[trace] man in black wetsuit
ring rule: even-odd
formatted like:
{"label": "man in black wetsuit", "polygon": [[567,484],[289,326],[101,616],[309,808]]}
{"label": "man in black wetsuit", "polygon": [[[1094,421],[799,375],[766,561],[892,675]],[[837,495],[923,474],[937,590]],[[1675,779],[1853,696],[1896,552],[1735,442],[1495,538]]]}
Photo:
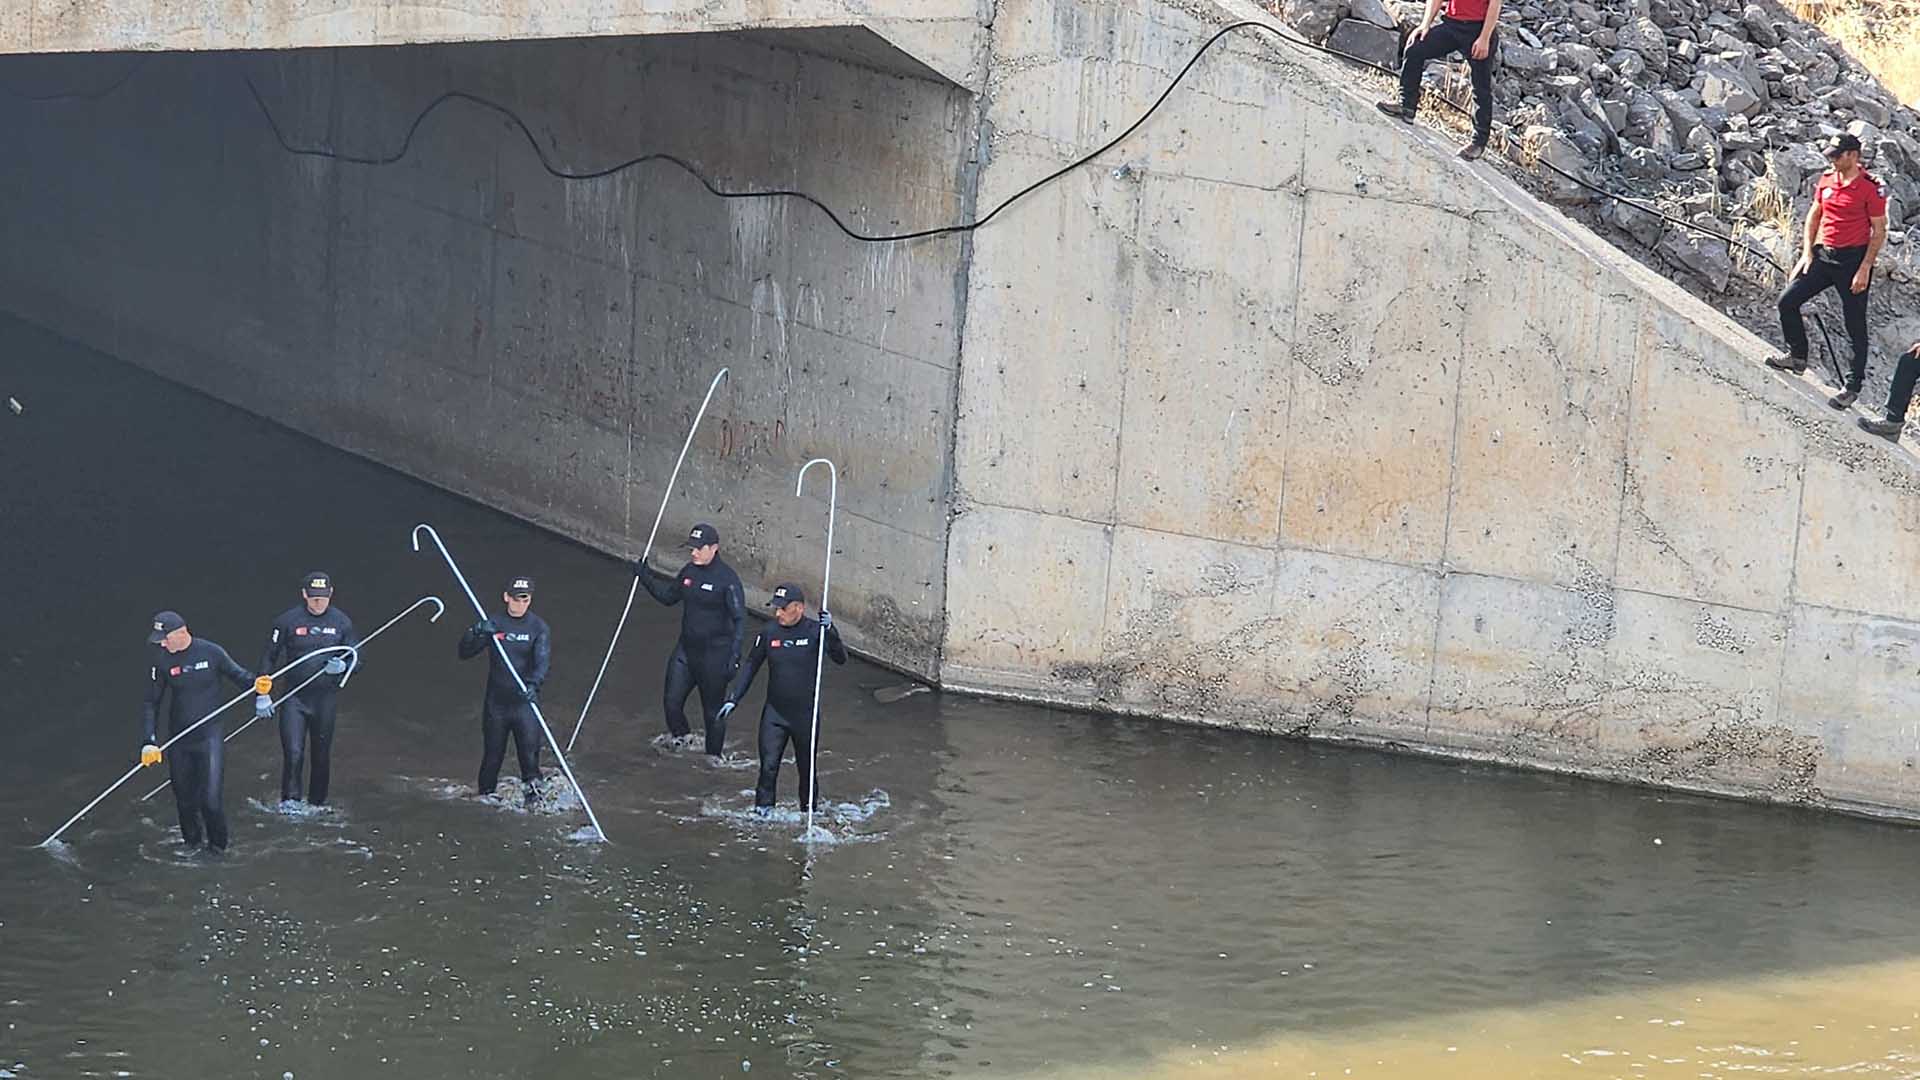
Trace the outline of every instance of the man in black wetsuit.
{"label": "man in black wetsuit", "polygon": [[[162,756],[158,745],[157,722],[163,697],[168,699],[168,734],[171,738],[224,703],[220,678],[256,688],[255,710],[258,717],[271,714],[270,685],[239,666],[219,644],[192,636],[180,614],[169,610],[154,615],[148,642],[158,647],[150,663],[149,683],[141,709],[143,744],[140,759],[143,766],[157,764]],[[216,719],[203,724],[171,748],[170,773],[182,838],[189,847],[198,847],[204,840],[213,851],[225,851],[230,838],[222,799],[224,748],[222,723]]]}
{"label": "man in black wetsuit", "polygon": [[662,578],[636,559],[633,571],[657,601],[668,606],[684,602],[683,622],[678,643],[667,665],[664,694],[665,721],[673,738],[685,740],[690,730],[684,709],[689,694],[699,689],[705,728],[705,753],[716,758],[725,748],[726,722],[720,711],[728,683],[738,666],[746,630],[744,594],[739,576],[718,557],[719,535],[711,524],[696,524],[689,536],[690,560],[674,578]]}
{"label": "man in black wetsuit", "polygon": [[759,771],[754,803],[759,810],[775,806],[777,778],[787,743],[792,742],[799,781],[799,794],[802,810],[818,804],[818,790],[812,775],[812,726],[818,653],[824,641],[828,659],[843,665],[848,657],[828,611],[822,609],[818,622],[805,616],[804,595],[798,585],[782,584],[773,592],[774,621],[758,633],[720,711],[723,716],[731,712],[748,689],[763,662],[769,669],[767,693],[759,728]]}
{"label": "man in black wetsuit", "polygon": [[[323,805],[327,801],[330,776],[330,749],[334,731],[339,679],[348,672],[347,654],[335,653],[300,664],[287,672],[281,683],[294,688],[317,674],[310,684],[283,699],[280,706],[279,725],[283,751],[282,802],[301,801],[310,741],[311,783],[305,789],[311,805]],[[303,603],[284,612],[274,620],[259,670],[271,671],[327,646],[356,646],[359,640],[349,617],[332,603],[333,588],[330,575],[321,570],[303,576],[301,588]]]}
{"label": "man in black wetsuit", "polygon": [[[526,805],[533,805],[538,794],[541,729],[532,706],[548,674],[550,659],[550,630],[542,618],[530,612],[534,581],[525,575],[510,578],[502,595],[507,613],[499,619],[483,619],[468,630],[458,645],[458,656],[465,661],[485,652],[489,655],[489,671],[483,706],[483,757],[478,780],[478,793],[483,796],[494,794],[510,734],[515,744]],[[523,694],[492,642],[498,641],[527,689]]]}

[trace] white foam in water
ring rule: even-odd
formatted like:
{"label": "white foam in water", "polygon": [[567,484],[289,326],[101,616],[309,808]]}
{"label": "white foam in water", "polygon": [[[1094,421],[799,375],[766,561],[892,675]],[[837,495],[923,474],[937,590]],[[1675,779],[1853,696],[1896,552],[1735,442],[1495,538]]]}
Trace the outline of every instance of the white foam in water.
{"label": "white foam in water", "polygon": [[283,800],[276,803],[268,803],[250,796],[247,800],[248,805],[261,812],[291,819],[309,821],[320,819],[328,824],[343,824],[342,816],[336,807],[329,805],[316,805],[294,800]]}
{"label": "white foam in water", "polygon": [[[701,815],[722,819],[743,828],[758,829],[770,828],[793,829],[799,831],[798,842],[817,844],[830,844],[871,841],[879,838],[880,834],[858,832],[852,827],[868,821],[891,805],[890,796],[884,790],[876,789],[860,800],[847,802],[825,801],[818,807],[811,832],[807,831],[807,814],[793,801],[765,810],[755,808],[751,802],[754,793],[751,789],[738,792],[736,798],[746,800],[744,805],[731,800],[707,799],[702,802]],[[838,827],[838,833],[828,826]]]}
{"label": "white foam in water", "polygon": [[439,799],[477,802],[505,812],[556,815],[570,814],[581,810],[582,806],[577,792],[561,772],[543,772],[539,793],[531,807],[526,805],[522,784],[517,776],[501,776],[494,794],[479,796],[472,785],[443,779],[420,779],[400,777],[410,784],[423,786],[428,793]]}
{"label": "white foam in water", "polygon": [[[56,839],[48,843],[40,845],[51,856],[58,860],[75,866],[79,865],[78,858],[72,847],[64,841]],[[0,1070],[0,1080],[13,1074]]]}

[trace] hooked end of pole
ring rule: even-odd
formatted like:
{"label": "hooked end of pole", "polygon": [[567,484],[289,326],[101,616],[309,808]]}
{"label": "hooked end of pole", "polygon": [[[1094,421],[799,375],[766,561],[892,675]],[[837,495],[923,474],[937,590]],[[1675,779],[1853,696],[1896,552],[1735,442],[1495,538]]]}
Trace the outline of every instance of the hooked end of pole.
{"label": "hooked end of pole", "polygon": [[433,531],[430,525],[422,523],[415,526],[411,534],[411,540],[412,550],[416,552],[420,551],[420,531],[425,530],[430,533]]}
{"label": "hooked end of pole", "polygon": [[429,596],[424,599],[432,601],[436,609],[430,618],[430,622],[436,622],[444,614],[445,606],[443,602],[436,596]]}
{"label": "hooked end of pole", "polygon": [[345,646],[349,659],[348,669],[342,676],[340,685],[343,689],[349,682],[357,668],[359,658],[357,648],[352,646]]}

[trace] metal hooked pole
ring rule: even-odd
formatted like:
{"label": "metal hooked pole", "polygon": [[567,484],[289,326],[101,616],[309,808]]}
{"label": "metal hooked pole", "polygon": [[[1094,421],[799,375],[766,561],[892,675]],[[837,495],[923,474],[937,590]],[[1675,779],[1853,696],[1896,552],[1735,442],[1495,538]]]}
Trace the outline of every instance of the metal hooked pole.
{"label": "metal hooked pole", "polygon": [[[426,603],[434,604],[436,609],[429,621],[435,623],[444,612],[445,605],[437,596],[427,595],[419,599],[355,644],[355,649],[361,649],[407,615]],[[324,673],[324,668],[282,695],[272,703],[276,708]],[[258,721],[261,717],[257,714],[248,719],[239,727],[225,735],[223,741],[230,742]],[[170,778],[141,797],[141,801],[148,801],[172,784]],[[358,657],[356,653],[351,665],[342,680],[343,686],[357,668]]]}
{"label": "metal hooked pole", "polygon": [[[137,763],[37,846],[45,849],[95,807],[147,766]],[[179,741],[239,702],[256,694],[256,687],[250,687],[172,736],[158,747],[163,753]],[[315,650],[269,674],[267,679],[274,679],[309,659],[322,654],[345,652],[356,665],[358,654],[356,646],[338,645]],[[351,667],[342,680],[343,687],[352,674]]]}
{"label": "metal hooked pole", "polygon": [[[816,668],[809,745],[807,835],[811,837],[814,827],[814,805],[817,801],[818,779],[816,768],[817,762],[820,695],[826,647],[826,635],[823,628],[816,651]],[[815,465],[824,465],[829,469],[830,485],[825,559],[819,608],[823,611],[827,610],[830,585],[833,548],[834,523],[837,515],[837,468],[831,460],[817,457],[804,464],[796,478],[795,497],[801,497],[806,473]]]}
{"label": "metal hooked pole", "polygon": [[[722,367],[714,377],[688,432],[670,477],[640,559],[640,571],[645,572],[646,564],[680,472],[705,413],[719,384],[729,373],[729,368]],[[636,573],[631,583],[626,601],[595,679],[583,705],[578,719],[566,746],[567,752],[572,750],[609,665],[636,596],[640,578]]]}
{"label": "metal hooked pole", "polygon": [[[498,637],[489,637],[504,665],[527,700],[563,772],[579,797],[581,804],[601,841],[610,842],[583,789],[575,777],[560,746],[537,703],[533,700],[524,681],[508,656]],[[412,535],[413,550],[419,552],[419,536],[424,531],[432,540],[481,619],[487,619],[488,615],[438,534],[429,524],[421,523],[414,528]]]}

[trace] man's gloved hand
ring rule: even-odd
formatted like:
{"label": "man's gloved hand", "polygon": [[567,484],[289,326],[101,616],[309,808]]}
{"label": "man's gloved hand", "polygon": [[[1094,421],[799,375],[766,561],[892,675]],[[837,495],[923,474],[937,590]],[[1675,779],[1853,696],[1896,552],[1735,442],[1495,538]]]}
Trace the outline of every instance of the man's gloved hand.
{"label": "man's gloved hand", "polygon": [[540,690],[540,686],[535,685],[528,686],[522,691],[521,696],[523,700],[529,703],[537,703]]}
{"label": "man's gloved hand", "polygon": [[483,618],[469,629],[469,633],[475,636],[491,636],[498,632],[497,627],[490,618]]}
{"label": "man's gloved hand", "polygon": [[718,717],[725,718],[734,710],[736,702],[728,701],[722,704],[717,713]]}
{"label": "man's gloved hand", "polygon": [[830,630],[833,626],[833,620],[830,612],[824,608],[820,610],[819,624],[823,630]]}
{"label": "man's gloved hand", "polygon": [[140,755],[140,763],[142,767],[148,767],[160,763],[162,759],[162,752],[156,744],[148,743],[141,748]]}
{"label": "man's gloved hand", "polygon": [[256,694],[254,705],[256,718],[264,718],[270,716],[273,708],[273,702],[271,696],[267,694]]}
{"label": "man's gloved hand", "polygon": [[630,565],[633,573],[636,578],[644,578],[648,571],[648,566],[644,558],[635,558]]}
{"label": "man's gloved hand", "polygon": [[328,675],[343,675],[347,670],[347,660],[339,654],[334,654],[325,662],[324,673]]}

